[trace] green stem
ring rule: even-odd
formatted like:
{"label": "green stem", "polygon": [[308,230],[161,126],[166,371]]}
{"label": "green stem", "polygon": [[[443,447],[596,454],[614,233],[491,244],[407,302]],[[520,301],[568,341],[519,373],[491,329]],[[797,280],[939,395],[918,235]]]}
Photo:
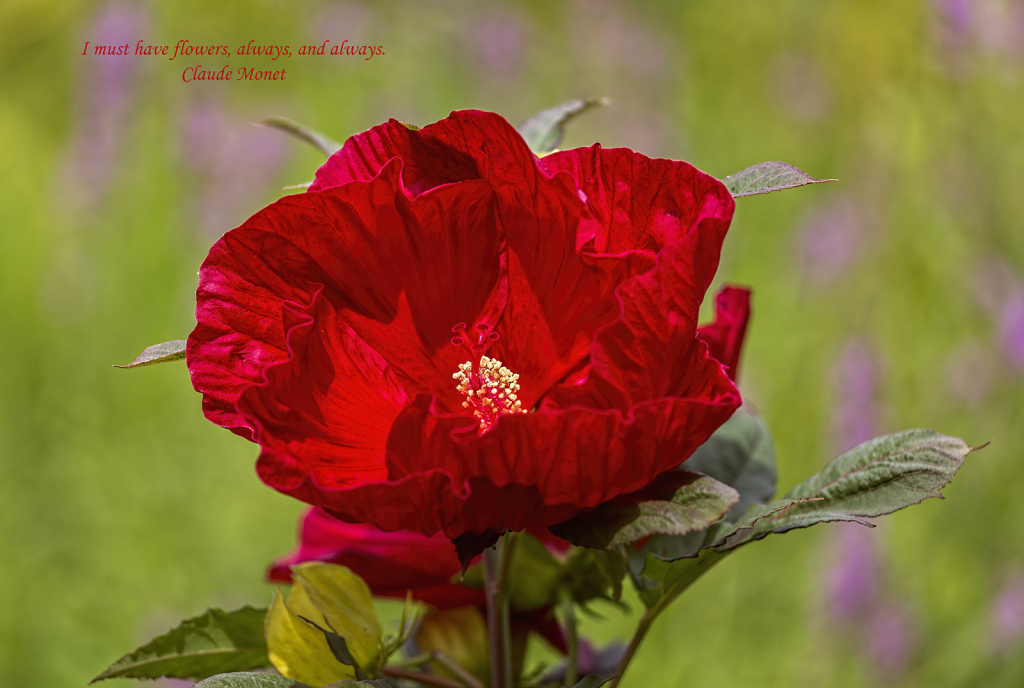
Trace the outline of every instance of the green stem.
{"label": "green stem", "polygon": [[568,686],[574,686],[578,680],[579,676],[578,664],[579,658],[579,642],[577,618],[571,593],[568,589],[564,588],[559,591],[559,599],[566,630],[567,660],[564,684]]}
{"label": "green stem", "polygon": [[499,574],[497,594],[500,602],[502,638],[502,664],[507,688],[512,688],[515,684],[515,679],[512,654],[511,618],[511,598],[510,575],[512,564],[520,537],[518,533],[507,532],[500,543],[501,565]]}
{"label": "green stem", "polygon": [[616,671],[617,677],[608,684],[608,688],[616,688],[621,680],[630,662],[635,654],[657,615],[657,612],[651,615],[651,610],[646,610],[642,617],[622,659],[619,664]]}
{"label": "green stem", "polygon": [[478,679],[446,653],[441,650],[435,650],[430,653],[431,657],[440,663],[457,676],[470,688],[486,688]]}
{"label": "green stem", "polygon": [[506,673],[504,665],[504,637],[505,637],[502,608],[503,604],[500,585],[500,571],[501,567],[497,550],[488,547],[483,553],[484,588],[487,614],[488,639],[490,660],[491,688],[512,688],[510,683],[506,682]]}

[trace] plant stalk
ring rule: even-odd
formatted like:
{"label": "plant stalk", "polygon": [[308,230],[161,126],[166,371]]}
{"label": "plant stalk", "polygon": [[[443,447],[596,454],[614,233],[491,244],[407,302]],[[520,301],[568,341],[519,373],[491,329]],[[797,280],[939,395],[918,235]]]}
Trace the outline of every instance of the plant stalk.
{"label": "plant stalk", "polygon": [[561,588],[559,592],[559,604],[562,613],[565,630],[567,651],[565,677],[564,683],[568,686],[574,686],[579,678],[579,643],[578,626],[576,612],[571,592],[566,588]]}
{"label": "plant stalk", "polygon": [[646,610],[643,615],[621,661],[616,670],[617,677],[607,684],[608,688],[616,688],[621,680],[630,662],[635,654],[657,615],[657,613],[651,614],[651,610]]}
{"label": "plant stalk", "polygon": [[487,616],[488,642],[490,660],[491,688],[513,688],[506,680],[506,671],[504,666],[506,629],[502,611],[503,604],[500,585],[500,575],[501,565],[498,551],[488,547],[483,553],[484,586]]}
{"label": "plant stalk", "polygon": [[470,688],[485,688],[485,686],[471,673],[442,650],[433,650],[430,654],[430,656],[444,666],[464,682]]}

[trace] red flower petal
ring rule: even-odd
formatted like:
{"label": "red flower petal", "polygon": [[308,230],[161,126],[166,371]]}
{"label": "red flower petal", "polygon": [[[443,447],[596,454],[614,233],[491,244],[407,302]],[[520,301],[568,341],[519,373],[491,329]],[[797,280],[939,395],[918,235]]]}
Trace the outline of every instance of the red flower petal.
{"label": "red flower petal", "polygon": [[295,321],[289,330],[288,343],[292,356],[286,362],[269,367],[264,371],[265,382],[247,387],[236,404],[237,409],[258,428],[257,439],[265,452],[291,462],[301,459],[315,463],[326,485],[338,486],[386,478],[385,443],[393,421],[407,401],[406,394],[388,364],[349,328],[319,290],[312,305],[301,309],[285,304],[286,320]]}
{"label": "red flower petal", "polygon": [[403,598],[410,589],[414,598],[440,608],[451,608],[484,603],[484,592],[450,582],[460,569],[459,561],[449,540],[441,535],[429,537],[405,531],[385,532],[370,525],[345,523],[318,509],[311,509],[305,515],[302,522],[299,547],[291,554],[274,562],[268,574],[271,580],[288,583],[292,581],[289,567],[307,561],[323,561],[347,566],[366,581],[374,595]]}
{"label": "red flower petal", "polygon": [[497,114],[475,110],[453,111],[449,117],[414,131],[395,119],[353,136],[319,168],[309,191],[317,191],[375,177],[386,163],[396,157],[403,161],[403,182],[409,192],[416,195],[440,185],[461,181],[485,179],[499,186],[504,177],[520,175],[516,168],[523,165],[523,158],[517,151],[527,147],[513,127]]}
{"label": "red flower petal", "polygon": [[[702,396],[710,378],[694,376],[704,355],[695,348],[696,326],[701,302],[717,268],[721,247],[734,207],[732,199],[721,183],[700,199],[701,219],[684,237],[669,244],[658,255],[657,267],[626,282],[617,291],[622,304],[621,317],[595,334],[591,351],[591,370],[584,384],[561,385],[549,393],[541,408],[563,408],[580,405],[596,408],[615,408],[624,413],[638,403],[667,396]],[[739,397],[732,382],[717,380],[718,393]]]}
{"label": "red flower petal", "polygon": [[324,189],[372,176],[395,156],[403,161],[403,178],[406,188],[416,193],[444,184],[480,178],[492,185],[498,198],[498,212],[508,242],[509,304],[497,329],[500,338],[490,353],[520,375],[522,382],[521,399],[525,408],[531,408],[544,392],[581,363],[588,353],[595,329],[613,320],[619,311],[613,290],[625,279],[653,267],[653,254],[616,248],[617,256],[580,255],[577,251],[578,232],[588,236],[595,231],[572,178],[563,174],[553,178],[538,165],[538,160],[513,127],[497,114],[469,110],[453,112],[448,118],[414,131],[394,120],[352,137],[319,169],[312,190]]}
{"label": "red flower petal", "polygon": [[734,380],[738,380],[738,363],[750,314],[750,290],[738,287],[726,286],[716,295],[714,323],[698,328],[698,336],[708,344],[710,355],[724,365],[730,378]]}
{"label": "red flower petal", "polygon": [[244,428],[251,438],[252,422],[239,417],[233,407],[245,388],[259,381],[266,367],[287,357],[285,346],[284,303],[308,305],[319,288],[360,338],[385,358],[405,387],[417,391],[427,389],[456,406],[461,403],[450,375],[465,358],[450,342],[453,323],[495,322],[505,305],[506,291],[504,240],[494,214],[494,196],[487,184],[472,182],[440,189],[411,202],[399,186],[400,164],[396,161],[371,182],[355,183],[319,194],[292,195],[273,204],[219,240],[201,269],[196,311],[199,322],[189,341],[188,362],[196,390],[203,393],[208,417],[219,425]]}
{"label": "red flower petal", "polygon": [[571,175],[586,198],[587,204],[596,221],[589,249],[597,253],[620,253],[632,250],[644,249],[657,253],[666,245],[684,236],[710,213],[732,218],[731,196],[721,183],[685,162],[651,158],[624,148],[605,149],[596,144],[588,148],[579,148],[555,152],[540,159],[540,166],[550,174],[565,172]]}

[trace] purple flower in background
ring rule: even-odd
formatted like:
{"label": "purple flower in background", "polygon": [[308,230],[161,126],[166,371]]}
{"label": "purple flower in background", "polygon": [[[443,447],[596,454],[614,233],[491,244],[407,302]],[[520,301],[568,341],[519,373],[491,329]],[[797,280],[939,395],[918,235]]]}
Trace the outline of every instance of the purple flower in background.
{"label": "purple flower in background", "polygon": [[851,196],[843,195],[810,210],[800,223],[798,231],[802,270],[812,282],[824,285],[836,281],[852,264],[859,257],[863,247],[868,222],[862,207],[863,203]]}
{"label": "purple flower in background", "polygon": [[984,53],[1001,56],[1015,62],[1024,57],[1024,2],[1020,0],[936,0],[935,5],[935,34],[937,46],[937,56],[950,75],[959,78],[970,76],[971,70],[967,59],[970,54]]}
{"label": "purple flower in background", "polygon": [[215,104],[201,104],[190,109],[185,115],[181,130],[181,146],[186,164],[200,176],[202,192],[196,202],[195,212],[199,215],[200,225],[209,237],[215,237],[236,226],[259,205],[261,198],[281,169],[287,150],[286,142],[280,134],[270,129],[252,126],[249,120],[234,117]]}
{"label": "purple flower in background", "polygon": [[[62,195],[69,199],[73,206],[90,206],[98,202],[106,190],[114,170],[132,109],[136,99],[135,89],[140,63],[131,56],[98,56],[90,53],[79,61],[82,71],[79,81],[77,119],[70,148],[63,172],[67,182],[60,187]],[[112,45],[132,43],[149,29],[149,14],[142,6],[112,4],[102,8],[88,29],[90,45]]]}
{"label": "purple flower in background", "polygon": [[916,637],[910,615],[907,611],[898,605],[890,603],[878,607],[863,628],[865,644],[865,652],[875,671],[879,676],[887,680],[895,680],[905,672],[912,657],[916,643]]}
{"label": "purple flower in background", "polygon": [[1024,289],[1017,288],[1007,297],[1002,306],[999,318],[999,341],[1004,358],[1017,371],[1024,370]]}
{"label": "purple flower in background", "polygon": [[1024,634],[1024,573],[1017,572],[1003,587],[994,601],[991,614],[994,647],[1000,651],[1005,651],[1011,648]]}
{"label": "purple flower in background", "polygon": [[879,430],[879,411],[876,399],[876,391],[879,374],[879,363],[869,344],[861,338],[855,337],[848,341],[833,366],[832,378],[838,400],[832,419],[832,430],[838,450],[845,451],[876,436]]}
{"label": "purple flower in background", "polygon": [[952,36],[960,40],[966,40],[971,32],[973,24],[975,0],[936,0],[935,6]]}
{"label": "purple flower in background", "polygon": [[831,564],[825,573],[824,584],[827,605],[835,621],[846,622],[863,613],[877,602],[879,564],[872,530],[856,523],[841,523],[833,527],[838,536],[832,543]]}

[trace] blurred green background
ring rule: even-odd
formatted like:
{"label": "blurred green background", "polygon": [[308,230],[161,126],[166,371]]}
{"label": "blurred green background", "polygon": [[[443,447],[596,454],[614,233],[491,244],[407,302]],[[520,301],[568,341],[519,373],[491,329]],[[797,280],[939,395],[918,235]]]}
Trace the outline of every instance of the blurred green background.
{"label": "blurred green background", "polygon": [[[266,604],[265,564],[292,547],[299,504],[260,485],[253,471],[256,447],[204,420],[183,363],[129,371],[111,369],[153,343],[185,337],[192,328],[196,271],[211,242],[293,184],[310,180],[322,158],[309,147],[250,122],[271,115],[288,116],[342,139],[391,117],[423,125],[463,107],[495,110],[514,122],[571,97],[608,95],[615,104],[574,121],[563,147],[601,143],[689,161],[719,178],[762,160],[783,160],[838,183],[739,200],[719,280],[753,285],[754,307],[740,386],[767,418],[777,438],[781,493],[849,446],[876,434],[925,425],[990,447],[972,456],[946,495],[882,520],[874,530],[825,526],[774,537],[725,561],[659,621],[622,686],[1018,686],[1024,684],[1024,502],[1018,498],[1024,440],[1024,128],[1024,3],[1019,0],[696,2],[471,2],[467,0],[287,3],[282,1],[139,3],[8,0],[0,8],[0,444],[0,686],[81,686],[121,654],[208,605]],[[201,59],[82,57],[82,42],[173,44],[182,37],[198,44],[342,42],[381,45],[386,54],[372,58]],[[287,68],[285,82],[182,83],[181,70],[195,64]],[[608,609],[608,624],[587,623],[587,632],[602,642],[628,635],[639,611],[629,618]]]}

